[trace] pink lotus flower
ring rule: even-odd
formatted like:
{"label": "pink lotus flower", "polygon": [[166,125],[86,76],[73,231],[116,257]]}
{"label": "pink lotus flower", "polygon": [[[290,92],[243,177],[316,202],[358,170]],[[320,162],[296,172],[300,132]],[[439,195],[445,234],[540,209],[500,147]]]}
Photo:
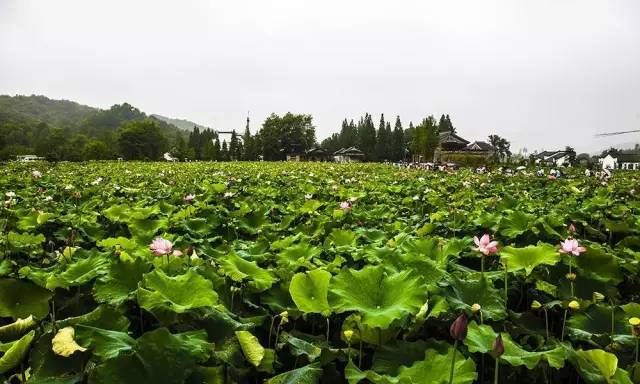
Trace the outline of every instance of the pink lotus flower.
{"label": "pink lotus flower", "polygon": [[474,242],[477,248],[473,249],[480,252],[485,256],[496,253],[497,251],[497,241],[492,241],[488,234],[484,234],[480,239],[476,236],[474,238]]}
{"label": "pink lotus flower", "polygon": [[556,176],[552,175],[549,175],[548,178],[548,180],[556,180]]}
{"label": "pink lotus flower", "polygon": [[344,201],[340,203],[340,209],[346,210],[351,208],[351,203],[347,201]]}
{"label": "pink lotus flower", "polygon": [[561,249],[558,251],[561,253],[571,253],[576,256],[580,256],[580,253],[586,252],[586,248],[579,245],[578,241],[575,239],[566,239],[565,241],[561,243]]}
{"label": "pink lotus flower", "polygon": [[184,202],[189,204],[193,202],[193,199],[194,201],[196,197],[195,194],[188,194],[183,198]]}
{"label": "pink lotus flower", "polygon": [[152,242],[149,247],[152,252],[157,256],[161,256],[169,254],[173,251],[171,241],[164,239],[160,237],[156,237]]}

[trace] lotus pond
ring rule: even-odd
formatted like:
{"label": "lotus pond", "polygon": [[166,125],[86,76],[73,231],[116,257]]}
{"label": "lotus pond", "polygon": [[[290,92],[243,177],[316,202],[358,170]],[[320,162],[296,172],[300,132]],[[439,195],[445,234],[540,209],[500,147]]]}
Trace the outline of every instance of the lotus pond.
{"label": "lotus pond", "polygon": [[379,164],[243,163],[154,163],[101,162],[80,164],[0,164],[0,380],[12,383],[386,383],[640,383],[637,342],[640,335],[640,239],[639,200],[634,193],[640,179],[635,173],[618,173],[607,185],[574,171],[556,180],[528,175],[474,174],[464,169],[450,174],[400,169]]}

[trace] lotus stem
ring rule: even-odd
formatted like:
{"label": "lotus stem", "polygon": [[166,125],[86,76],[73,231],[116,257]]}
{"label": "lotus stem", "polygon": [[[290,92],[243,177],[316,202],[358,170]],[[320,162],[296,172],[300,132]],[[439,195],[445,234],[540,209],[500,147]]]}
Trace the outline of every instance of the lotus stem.
{"label": "lotus stem", "polygon": [[638,363],[639,359],[639,345],[640,337],[636,337],[635,350],[635,360],[636,364]]}
{"label": "lotus stem", "polygon": [[359,330],[359,355],[358,368],[361,369],[362,363],[363,349],[363,345],[362,336]]}
{"label": "lotus stem", "polygon": [[563,321],[561,335],[561,342],[564,341],[565,328],[567,315],[568,310],[566,309],[565,309],[563,317]]}
{"label": "lotus stem", "polygon": [[484,266],[485,258],[482,254],[481,257],[481,271],[482,277],[484,280]]}
{"label": "lotus stem", "polygon": [[449,384],[452,384],[453,382],[454,366],[455,368],[456,355],[458,342],[457,338],[454,343],[453,353],[451,365],[449,381]]}
{"label": "lotus stem", "polygon": [[615,307],[612,299],[610,299],[611,309],[611,336],[613,337],[615,330]]}
{"label": "lotus stem", "polygon": [[327,328],[326,333],[326,339],[327,343],[329,343],[330,331],[330,320],[328,316],[326,319]]}
{"label": "lotus stem", "polygon": [[548,342],[549,337],[549,333],[548,318],[548,314],[547,309],[543,307],[544,314],[545,318],[545,324],[546,338]]}
{"label": "lotus stem", "polygon": [[494,379],[494,384],[498,384],[499,380],[499,358],[496,358],[495,361]]}
{"label": "lotus stem", "polygon": [[[571,279],[570,282],[570,288],[571,298],[574,298],[574,288],[573,279]],[[569,256],[569,275],[571,275],[572,271],[572,256]]]}
{"label": "lotus stem", "polygon": [[272,318],[269,330],[268,343],[268,348],[270,348],[272,335],[272,332],[275,321],[275,316],[272,316]]}
{"label": "lotus stem", "polygon": [[505,308],[507,307],[508,297],[508,272],[507,263],[505,259],[504,267],[505,271],[504,280],[504,294]]}

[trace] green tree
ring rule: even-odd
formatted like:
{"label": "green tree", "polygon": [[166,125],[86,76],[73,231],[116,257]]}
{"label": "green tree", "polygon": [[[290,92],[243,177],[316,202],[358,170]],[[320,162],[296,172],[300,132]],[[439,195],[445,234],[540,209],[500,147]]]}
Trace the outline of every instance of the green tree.
{"label": "green tree", "polygon": [[82,156],[84,160],[104,160],[113,159],[114,155],[105,142],[97,139],[93,139],[86,142],[82,151]]}
{"label": "green tree", "polygon": [[315,135],[315,128],[313,124],[311,115],[302,115],[287,113],[281,117],[275,114],[270,115],[265,121],[258,134],[261,147],[261,151],[265,160],[284,160],[287,154],[292,152],[294,149],[304,151],[310,149],[316,144]]}
{"label": "green tree", "polygon": [[400,161],[404,159],[405,148],[404,143],[404,133],[401,121],[399,116],[397,116],[396,119],[391,141],[392,143],[392,148],[391,152],[392,154],[391,159],[395,162]]}
{"label": "green tree", "polygon": [[494,161],[504,161],[511,156],[510,146],[510,142],[503,138],[497,135],[493,134],[488,137],[489,144],[494,148]]}
{"label": "green tree", "polygon": [[118,144],[121,155],[128,160],[159,160],[167,149],[168,145],[167,140],[154,120],[147,119],[145,120],[135,121],[125,124],[120,130],[118,140]]}

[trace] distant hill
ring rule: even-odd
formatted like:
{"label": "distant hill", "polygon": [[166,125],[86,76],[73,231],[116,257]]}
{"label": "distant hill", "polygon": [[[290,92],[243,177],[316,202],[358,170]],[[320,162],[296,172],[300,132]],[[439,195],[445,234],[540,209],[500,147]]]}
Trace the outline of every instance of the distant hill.
{"label": "distant hill", "polygon": [[191,121],[184,119],[166,117],[158,114],[153,114],[150,116],[157,119],[173,125],[177,127],[182,130],[191,131],[194,127],[198,127],[201,130],[209,128],[209,127],[195,123]]}
{"label": "distant hill", "polygon": [[116,104],[108,109],[95,108],[67,100],[56,100],[37,95],[25,96],[20,95],[14,96],[0,95],[0,159],[9,159],[21,154],[36,154],[62,160],[75,160],[83,158],[81,152],[89,145],[92,150],[97,145],[103,153],[93,158],[112,158],[116,156],[116,142],[119,129],[126,123],[150,118],[155,120],[164,136],[172,142],[180,141],[187,137],[187,133],[173,124],[159,118],[151,117],[128,103]]}
{"label": "distant hill", "polygon": [[55,100],[42,96],[33,95],[31,96],[24,96],[20,95],[14,96],[0,95],[0,123],[11,121],[29,121],[37,123],[44,122],[51,125],[61,127],[75,127],[91,115],[101,110],[81,104],[72,101],[64,100]]}

